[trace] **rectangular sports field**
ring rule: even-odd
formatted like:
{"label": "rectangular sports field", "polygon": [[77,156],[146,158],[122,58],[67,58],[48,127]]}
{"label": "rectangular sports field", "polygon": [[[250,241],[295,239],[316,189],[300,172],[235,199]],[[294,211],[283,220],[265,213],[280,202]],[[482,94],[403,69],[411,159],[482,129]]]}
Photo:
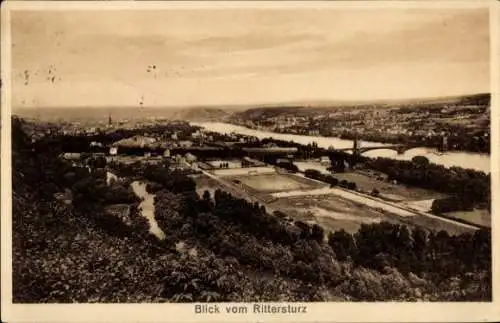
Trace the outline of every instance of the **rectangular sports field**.
{"label": "rectangular sports field", "polygon": [[289,174],[262,174],[258,175],[253,175],[235,176],[231,178],[233,182],[239,181],[239,183],[259,192],[269,193],[296,190],[307,190],[325,186],[325,184],[319,183],[314,181]]}
{"label": "rectangular sports field", "polygon": [[343,198],[332,194],[324,195],[283,197],[269,203],[266,207],[270,209],[277,209],[292,217],[292,218],[311,223],[319,223],[326,231],[334,231],[342,229],[354,234],[362,224],[370,224],[385,221],[397,224],[406,225],[410,228],[417,226],[437,231],[444,230],[451,234],[458,234],[466,232],[472,232],[475,230],[435,218],[416,215],[414,216],[401,216],[381,209],[370,207],[359,202]]}

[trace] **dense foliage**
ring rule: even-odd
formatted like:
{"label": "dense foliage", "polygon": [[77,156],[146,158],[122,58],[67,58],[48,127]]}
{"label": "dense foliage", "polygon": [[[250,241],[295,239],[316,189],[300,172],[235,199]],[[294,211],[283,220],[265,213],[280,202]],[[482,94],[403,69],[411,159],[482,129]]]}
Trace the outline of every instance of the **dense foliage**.
{"label": "dense foliage", "polygon": [[483,272],[487,273],[491,264],[491,240],[490,231],[486,229],[476,231],[474,234],[463,234],[459,236],[450,236],[445,231],[435,232],[427,232],[419,227],[410,232],[407,227],[388,223],[383,223],[376,225],[362,225],[358,232],[352,235],[342,230],[331,234],[328,241],[336,253],[338,258],[344,260],[350,257],[357,265],[382,270],[386,267],[395,267],[403,273],[411,272],[428,278],[437,283],[441,282],[451,277],[470,272]]}

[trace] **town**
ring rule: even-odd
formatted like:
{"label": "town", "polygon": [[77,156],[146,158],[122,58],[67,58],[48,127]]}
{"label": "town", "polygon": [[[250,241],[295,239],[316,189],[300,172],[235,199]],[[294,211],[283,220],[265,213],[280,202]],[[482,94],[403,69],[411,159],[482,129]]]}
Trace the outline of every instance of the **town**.
{"label": "town", "polygon": [[406,101],[399,103],[361,104],[352,106],[320,107],[273,107],[250,109],[231,116],[230,120],[237,124],[252,128],[282,133],[345,138],[353,140],[357,136],[366,141],[394,143],[414,143],[429,147],[442,148],[442,143],[440,139],[444,136],[448,137],[448,145],[450,149],[478,152],[489,152],[490,142],[489,95],[481,94],[473,96],[445,98],[438,100]]}

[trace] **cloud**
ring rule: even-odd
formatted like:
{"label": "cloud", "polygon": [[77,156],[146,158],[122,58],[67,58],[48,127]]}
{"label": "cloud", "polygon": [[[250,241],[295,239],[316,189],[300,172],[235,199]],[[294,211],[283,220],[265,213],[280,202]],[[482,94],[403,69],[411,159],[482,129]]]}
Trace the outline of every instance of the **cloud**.
{"label": "cloud", "polygon": [[[489,72],[483,69],[489,62],[488,10],[403,10],[399,9],[357,10],[235,10],[229,10],[193,10],[73,12],[18,12],[13,15],[12,35],[13,45],[14,99],[18,102],[70,103],[110,104],[109,92],[122,104],[134,104],[139,93],[146,93],[158,105],[196,100],[201,104],[229,98],[234,101],[247,100],[246,93],[259,102],[270,100],[288,100],[287,96],[297,95],[336,99],[343,96],[395,96],[399,93],[421,95],[435,91],[474,91],[489,85]],[[50,70],[58,75],[55,82],[48,76]],[[414,84],[413,88],[402,89],[400,84]],[[29,72],[29,81],[26,86],[25,70]],[[239,95],[228,96],[228,88]],[[417,87],[414,78],[422,84]]]}
{"label": "cloud", "polygon": [[249,33],[233,36],[220,36],[208,37],[201,39],[192,41],[190,45],[186,46],[185,50],[190,51],[196,51],[216,53],[225,52],[234,52],[262,50],[267,50],[281,47],[306,46],[309,44],[326,40],[325,36],[312,33],[303,33],[287,35],[283,34],[267,33],[263,32],[261,33]]}

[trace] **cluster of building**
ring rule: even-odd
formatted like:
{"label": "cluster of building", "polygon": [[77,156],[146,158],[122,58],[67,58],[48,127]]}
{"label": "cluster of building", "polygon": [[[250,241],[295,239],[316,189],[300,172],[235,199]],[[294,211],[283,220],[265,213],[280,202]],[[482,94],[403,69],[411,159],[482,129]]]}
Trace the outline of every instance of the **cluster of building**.
{"label": "cluster of building", "polygon": [[[178,128],[174,126],[159,130],[145,128],[136,132],[137,134],[116,141],[110,144],[104,144],[96,140],[90,141],[88,152],[66,152],[62,157],[77,163],[85,160],[89,157],[104,157],[107,162],[117,162],[128,164],[139,162],[147,164],[157,164],[168,160],[172,168],[179,169],[197,169],[199,163],[197,156],[205,156],[217,155],[217,152],[230,150],[235,148],[251,156],[262,155],[267,153],[290,156],[297,152],[297,148],[281,147],[272,144],[252,145],[258,139],[253,137],[234,133],[220,134],[207,131],[203,128],[187,126]],[[242,158],[239,167],[257,167],[255,160]],[[217,168],[216,166],[200,163],[205,168]],[[223,163],[225,168],[229,168],[228,163]]]}
{"label": "cluster of building", "polygon": [[[436,106],[422,107],[391,108],[376,106],[370,106],[354,108],[347,108],[325,109],[325,113],[317,113],[306,116],[300,116],[295,112],[284,111],[278,114],[263,114],[252,120],[242,120],[237,123],[252,128],[276,132],[307,135],[340,137],[347,133],[371,134],[375,136],[385,135],[390,136],[401,136],[432,137],[441,136],[445,133],[449,136],[453,136],[456,129],[462,129],[466,133],[477,133],[483,131],[485,136],[489,136],[489,129],[484,126],[490,120],[485,106],[472,106],[444,105],[437,108]],[[484,122],[476,122],[479,118]]]}

